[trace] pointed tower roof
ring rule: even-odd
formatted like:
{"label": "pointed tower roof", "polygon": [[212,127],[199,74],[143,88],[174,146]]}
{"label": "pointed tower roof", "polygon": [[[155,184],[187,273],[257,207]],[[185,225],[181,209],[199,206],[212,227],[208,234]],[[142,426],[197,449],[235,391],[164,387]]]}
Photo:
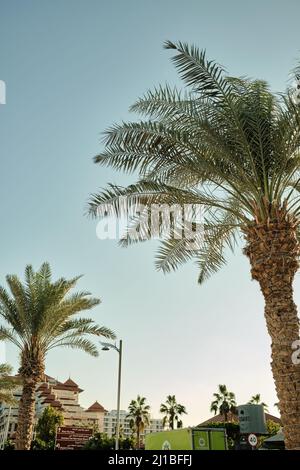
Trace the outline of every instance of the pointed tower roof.
{"label": "pointed tower roof", "polygon": [[70,378],[64,382],[64,385],[70,386],[78,388],[78,385]]}
{"label": "pointed tower roof", "polygon": [[87,412],[104,412],[106,411],[102,405],[97,401],[94,401],[96,402],[92,404],[86,411]]}

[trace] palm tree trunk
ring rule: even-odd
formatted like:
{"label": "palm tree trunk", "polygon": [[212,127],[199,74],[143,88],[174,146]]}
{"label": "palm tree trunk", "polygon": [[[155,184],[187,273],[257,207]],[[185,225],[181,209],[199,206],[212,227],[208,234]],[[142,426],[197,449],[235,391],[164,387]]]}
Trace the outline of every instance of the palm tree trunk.
{"label": "palm tree trunk", "polygon": [[300,449],[300,366],[292,363],[292,343],[299,339],[299,322],[296,305],[293,300],[293,280],[298,267],[299,245],[296,234],[296,225],[286,218],[267,225],[256,225],[245,229],[247,244],[245,252],[250,261],[252,278],[258,281],[265,300],[265,317],[268,331],[272,341],[271,348],[272,370],[279,402],[279,406],[285,439],[286,449]]}
{"label": "palm tree trunk", "polygon": [[35,418],[35,394],[36,384],[35,380],[30,380],[26,379],[23,383],[23,389],[22,394],[19,405],[18,418],[18,424],[16,436],[16,441],[15,446],[16,450],[30,450],[31,443],[33,435],[34,422]]}
{"label": "palm tree trunk", "polygon": [[137,430],[137,449],[140,449],[140,429],[138,425]]}

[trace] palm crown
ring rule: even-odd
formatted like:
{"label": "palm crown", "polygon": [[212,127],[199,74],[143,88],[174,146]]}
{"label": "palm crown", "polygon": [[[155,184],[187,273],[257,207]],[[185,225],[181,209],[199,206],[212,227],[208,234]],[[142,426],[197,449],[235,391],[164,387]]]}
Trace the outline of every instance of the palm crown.
{"label": "palm crown", "polygon": [[144,431],[145,427],[150,424],[150,406],[146,402],[146,398],[138,395],[136,400],[131,400],[128,409],[128,413],[127,418],[129,418],[129,423],[131,428],[136,434],[136,440],[137,448],[141,447],[140,446],[140,436]]}
{"label": "palm crown", "polygon": [[[122,212],[122,198],[126,197],[128,206],[134,207],[138,204],[199,204],[205,207],[204,228],[204,240],[198,250],[187,249],[184,237],[177,239],[172,238],[163,241],[157,256],[157,268],[166,272],[195,256],[200,268],[199,282],[203,281],[225,262],[224,249],[234,247],[239,232],[252,223],[268,222],[281,216],[293,221],[299,216],[299,171],[300,111],[289,91],[286,95],[275,96],[264,81],[229,77],[221,66],[206,58],[205,52],[181,43],[175,44],[168,41],[165,46],[176,51],[173,60],[188,89],[184,94],[166,85],[149,92],[132,106],[132,110],[149,118],[145,121],[128,123],[113,126],[106,133],[104,141],[106,146],[105,151],[95,157],[95,162],[128,172],[138,171],[140,177],[137,183],[124,188],[111,184],[108,189],[90,197],[89,212],[95,215],[102,214],[106,207],[113,207],[118,215]],[[134,217],[131,223],[139,226],[139,240],[151,237],[147,225]],[[129,237],[122,244],[138,241]],[[177,231],[181,228],[177,219]]]}
{"label": "palm crown", "polygon": [[218,388],[218,392],[213,394],[214,398],[211,404],[210,410],[216,415],[219,411],[225,417],[225,421],[227,420],[227,416],[229,412],[236,413],[236,403],[235,394],[227,389],[226,385],[219,384]]}
{"label": "palm crown", "polygon": [[170,429],[174,429],[174,422],[178,423],[177,424],[177,428],[182,427],[181,414],[187,414],[185,406],[177,402],[175,395],[168,395],[165,403],[160,404],[160,413],[164,414],[163,423],[164,427],[167,423]]}
{"label": "palm crown", "polygon": [[3,287],[0,287],[0,314],[9,326],[0,326],[0,339],[12,341],[21,351],[21,365],[20,372],[22,376],[35,374],[38,378],[42,378],[45,356],[48,351],[56,347],[63,346],[81,349],[94,356],[98,355],[97,348],[88,337],[92,335],[114,338],[114,333],[106,327],[99,327],[93,320],[85,318],[72,318],[79,312],[90,309],[100,303],[100,299],[92,298],[88,292],[70,294],[71,289],[75,287],[79,277],[68,280],[62,278],[52,283],[51,271],[48,263],[44,263],[36,273],[30,265],[26,267],[24,285],[16,275],[7,275],[6,280],[11,292],[11,296]]}

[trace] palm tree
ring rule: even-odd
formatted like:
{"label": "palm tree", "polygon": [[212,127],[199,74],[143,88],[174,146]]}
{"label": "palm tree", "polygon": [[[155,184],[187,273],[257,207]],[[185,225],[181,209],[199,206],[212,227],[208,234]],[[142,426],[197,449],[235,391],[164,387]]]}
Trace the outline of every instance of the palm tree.
{"label": "palm tree", "polygon": [[260,394],[257,394],[252,396],[249,402],[249,404],[257,404],[262,405],[265,411],[269,410],[268,409],[268,408],[267,404],[261,401],[261,397]]}
{"label": "palm tree", "polygon": [[129,405],[127,418],[129,418],[130,427],[136,435],[136,448],[138,449],[140,448],[141,440],[140,436],[144,431],[146,426],[149,426],[150,422],[150,406],[146,404],[146,398],[138,395],[136,400],[132,400]]}
{"label": "palm tree", "polygon": [[48,263],[44,263],[36,273],[29,264],[25,270],[25,280],[23,284],[16,275],[7,275],[6,280],[12,295],[0,286],[0,315],[7,322],[7,327],[0,325],[0,340],[8,340],[20,349],[20,364],[19,373],[23,386],[18,415],[18,425],[16,437],[16,450],[29,450],[32,438],[35,409],[35,391],[37,383],[44,380],[45,358],[48,351],[56,347],[62,346],[80,349],[94,356],[99,355],[96,346],[90,341],[89,336],[103,336],[107,338],[115,338],[114,333],[107,328],[98,326],[93,320],[84,318],[73,318],[75,314],[92,308],[100,303],[99,299],[91,298],[89,292],[82,292],[70,294],[71,289],[75,287],[79,277],[68,280],[62,278],[52,283],[51,269]]}
{"label": "palm tree", "polygon": [[177,428],[182,428],[182,422],[180,418],[182,414],[187,414],[185,407],[181,404],[177,403],[175,395],[168,395],[165,403],[160,404],[160,413],[164,414],[163,423],[164,428],[167,424],[170,429],[174,429],[174,425],[176,421]]}
{"label": "palm tree", "polygon": [[235,393],[228,391],[226,385],[221,385],[221,383],[218,387],[218,392],[213,394],[214,398],[211,404],[210,411],[215,414],[220,413],[224,418],[225,424],[228,420],[228,413],[236,413],[236,404]]}
{"label": "palm tree", "polygon": [[[125,188],[115,185],[90,197],[89,212],[99,217],[110,213],[123,215],[125,208],[133,211],[126,236],[120,241],[123,246],[150,238],[159,232],[149,229],[149,219],[139,207],[153,208],[152,204],[202,207],[201,225],[189,216],[173,218],[170,231],[162,220],[159,226],[164,236],[156,260],[157,268],[165,272],[171,271],[188,260],[195,259],[199,267],[199,282],[203,283],[226,262],[227,249],[237,248],[239,238],[245,242],[244,251],[249,260],[252,278],[258,282],[265,301],[265,315],[268,332],[271,338],[272,370],[278,396],[287,449],[300,448],[300,368],[291,361],[291,347],[299,338],[299,325],[296,306],[293,300],[293,280],[299,265],[300,179],[300,109],[291,90],[282,95],[274,95],[265,81],[229,77],[221,66],[207,58],[205,52],[181,43],[174,44],[168,40],[165,47],[174,51],[173,61],[187,87],[185,95],[169,86],[159,87],[147,93],[132,106],[131,110],[146,116],[146,120],[115,125],[105,133],[105,151],[95,157],[96,163],[127,172],[138,172],[139,180]],[[196,232],[194,245],[188,244],[190,237],[183,232],[184,222],[192,222]],[[295,73],[300,73],[300,65]]]}
{"label": "palm tree", "polygon": [[0,402],[8,405],[12,405],[16,403],[16,401],[13,395],[14,390],[18,384],[18,379],[15,377],[11,377],[12,369],[11,365],[5,364],[0,364]]}

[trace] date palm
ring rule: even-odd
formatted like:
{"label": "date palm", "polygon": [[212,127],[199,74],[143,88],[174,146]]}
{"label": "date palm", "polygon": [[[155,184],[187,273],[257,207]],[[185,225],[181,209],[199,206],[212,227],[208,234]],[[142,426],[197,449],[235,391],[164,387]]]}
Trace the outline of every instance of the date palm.
{"label": "date palm", "polygon": [[160,413],[164,414],[163,423],[164,428],[167,425],[169,429],[174,429],[175,421],[178,429],[182,427],[182,422],[181,418],[182,414],[187,414],[185,407],[181,404],[177,403],[175,395],[168,395],[165,403],[160,404]]}
{"label": "date palm", "polygon": [[127,418],[129,418],[129,423],[132,430],[136,435],[136,448],[139,449],[141,444],[141,435],[144,431],[146,427],[150,425],[150,406],[146,404],[146,398],[138,395],[136,400],[132,400],[129,405]]}
{"label": "date palm", "polygon": [[266,403],[262,402],[260,394],[257,394],[252,396],[249,402],[249,404],[257,404],[262,405],[265,411],[269,410],[268,409],[268,407]]}
{"label": "date palm", "polygon": [[300,108],[295,102],[291,89],[280,95],[272,94],[266,81],[229,77],[224,68],[206,57],[205,52],[181,43],[174,44],[168,41],[165,48],[175,51],[173,60],[186,86],[185,94],[169,86],[159,87],[147,93],[130,108],[145,117],[142,121],[113,125],[105,134],[105,150],[95,158],[95,163],[126,172],[138,172],[139,178],[137,182],[126,187],[111,185],[105,190],[90,197],[89,212],[97,216],[113,213],[122,216],[126,208],[132,210],[127,235],[120,243],[124,246],[151,238],[153,231],[149,226],[149,212],[141,211],[140,207],[153,208],[152,204],[184,207],[188,205],[200,205],[202,209],[202,228],[194,218],[195,243],[192,247],[183,229],[183,217],[173,217],[172,230],[166,233],[166,223],[161,222],[160,227],[164,238],[157,254],[156,265],[159,270],[169,272],[190,259],[194,259],[199,267],[199,283],[203,283],[226,262],[226,254],[244,242],[244,253],[249,259],[252,278],[258,282],[265,301],[265,320],[271,340],[272,370],[277,392],[287,449],[300,448],[300,368],[291,361],[292,343],[299,340],[299,322],[293,296],[293,280],[299,264],[300,180]]}
{"label": "date palm", "polygon": [[16,401],[13,395],[14,390],[18,384],[18,379],[11,376],[12,370],[11,366],[7,364],[0,364],[0,402],[9,405],[13,405]]}
{"label": "date palm", "polygon": [[32,438],[35,410],[35,390],[38,382],[44,380],[45,364],[45,358],[48,351],[61,346],[80,349],[94,356],[98,355],[97,348],[90,339],[91,336],[103,336],[107,338],[115,338],[114,333],[107,328],[98,326],[92,319],[84,318],[73,318],[78,312],[89,310],[100,303],[100,299],[92,298],[88,292],[69,293],[77,283],[79,276],[69,280],[63,278],[53,281],[49,264],[45,262],[36,273],[30,265],[26,266],[24,283],[15,275],[7,275],[6,279],[10,292],[0,286],[0,316],[6,321],[6,326],[0,326],[0,340],[8,340],[20,349],[20,364],[19,373],[22,384],[22,394],[19,405],[17,434],[16,435],[16,450],[29,450]]}
{"label": "date palm", "polygon": [[218,392],[213,394],[214,398],[211,404],[210,411],[215,414],[220,413],[224,418],[225,424],[228,420],[228,413],[236,413],[236,404],[235,393],[228,391],[226,385],[219,384],[218,388]]}

